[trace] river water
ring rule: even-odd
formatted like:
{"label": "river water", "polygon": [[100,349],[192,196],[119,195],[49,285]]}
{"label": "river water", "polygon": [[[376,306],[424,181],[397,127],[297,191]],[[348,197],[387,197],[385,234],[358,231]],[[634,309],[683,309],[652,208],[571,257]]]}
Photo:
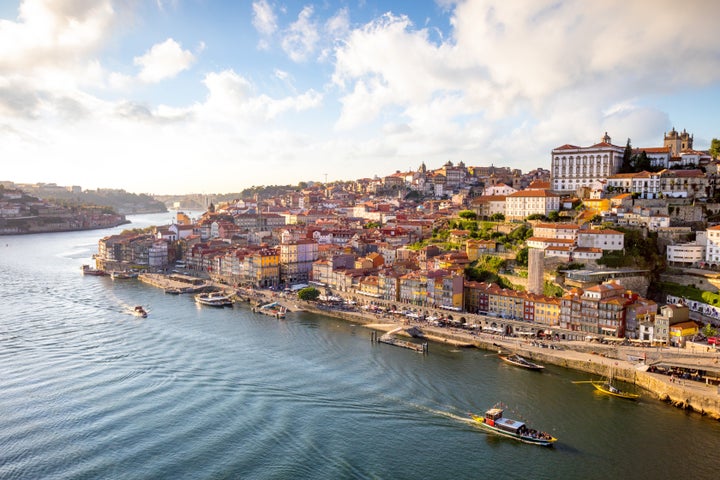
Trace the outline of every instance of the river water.
{"label": "river water", "polygon": [[[310,313],[290,313],[284,321],[257,315],[244,306],[220,309],[196,306],[191,297],[167,295],[138,281],[82,276],[79,269],[97,250],[97,239],[127,227],[108,230],[0,237],[0,479],[344,479],[384,479],[515,478],[532,479],[681,478],[717,478],[720,467],[720,423],[664,405],[647,395],[636,403],[597,395],[590,385],[570,383],[588,378],[580,373],[549,366],[542,374],[506,365],[488,352],[431,344],[429,356],[371,341],[367,328]],[[508,416],[527,419],[530,425],[552,432],[560,440],[554,448],[538,447],[487,434],[468,422],[468,412],[481,412],[499,401],[509,406]],[[168,222],[169,214],[130,217],[136,227]],[[130,315],[133,305],[143,305],[150,311],[146,320]]]}

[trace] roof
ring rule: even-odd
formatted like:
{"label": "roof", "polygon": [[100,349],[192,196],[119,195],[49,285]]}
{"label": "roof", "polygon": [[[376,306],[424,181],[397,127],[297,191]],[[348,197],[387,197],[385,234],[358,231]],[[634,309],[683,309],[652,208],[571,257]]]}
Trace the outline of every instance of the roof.
{"label": "roof", "polygon": [[608,235],[624,235],[623,233],[615,230],[609,229],[603,229],[599,230],[583,230],[578,232],[579,235],[583,234]]}
{"label": "roof", "polygon": [[575,230],[579,229],[579,225],[575,224],[567,223],[538,223],[533,227],[534,229],[538,228],[557,229],[566,229]]}
{"label": "roof", "polygon": [[559,198],[560,195],[551,192],[547,190],[522,190],[508,195],[508,197],[514,197],[512,198],[523,197],[555,197]]}

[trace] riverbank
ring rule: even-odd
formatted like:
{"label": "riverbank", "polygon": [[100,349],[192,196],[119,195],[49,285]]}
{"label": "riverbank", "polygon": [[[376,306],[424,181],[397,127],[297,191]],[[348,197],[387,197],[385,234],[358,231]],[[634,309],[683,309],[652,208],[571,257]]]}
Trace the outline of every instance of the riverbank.
{"label": "riverbank", "polygon": [[[362,325],[366,328],[386,332],[397,329],[400,325],[408,329],[413,327],[428,341],[460,348],[471,347],[490,351],[509,350],[522,355],[535,362],[559,366],[587,373],[595,380],[605,377],[612,370],[616,379],[636,385],[659,400],[676,407],[720,421],[720,386],[647,371],[650,361],[628,361],[629,357],[650,360],[664,358],[682,362],[700,369],[718,369],[718,359],[716,355],[689,354],[644,348],[635,348],[567,340],[535,342],[529,340],[449,327],[438,327],[390,315],[347,309],[330,308],[314,302],[302,301],[274,291],[253,289],[241,292],[230,289],[227,285],[210,282],[206,284],[228,292],[232,290],[238,303],[260,303],[270,301],[278,302],[290,312],[303,311],[324,315]],[[157,275],[154,282],[148,282],[159,288],[167,287],[163,282],[162,275]],[[395,334],[409,336],[403,329]]]}
{"label": "riverbank", "polygon": [[[399,326],[416,327],[428,341],[461,347],[473,347],[490,351],[509,350],[522,355],[535,362],[559,366],[591,374],[589,379],[604,378],[612,368],[617,379],[637,386],[661,401],[677,408],[698,413],[720,421],[720,387],[700,382],[647,371],[647,365],[642,362],[632,362],[620,357],[620,347],[572,341],[550,342],[555,348],[549,348],[548,342],[544,344],[523,339],[480,333],[463,331],[458,329],[434,327],[405,321],[397,321],[390,317],[367,313],[320,308],[308,302],[295,305],[306,311],[329,316],[360,324],[367,328],[387,332],[395,329]],[[716,364],[718,358],[694,356],[695,363],[699,369]],[[401,330],[398,335],[411,336]],[[639,354],[643,350],[631,350]]]}

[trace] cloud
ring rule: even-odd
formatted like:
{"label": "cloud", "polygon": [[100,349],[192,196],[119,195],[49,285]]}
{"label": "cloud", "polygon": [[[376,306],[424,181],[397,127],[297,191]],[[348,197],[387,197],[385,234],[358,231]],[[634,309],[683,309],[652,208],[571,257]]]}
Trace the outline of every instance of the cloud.
{"label": "cloud", "polygon": [[252,9],[253,7],[253,15],[252,24],[261,35],[268,36],[273,35],[277,29],[277,18],[270,4],[265,0],[261,0],[259,1],[253,2]]}
{"label": "cloud", "polygon": [[163,43],[154,45],[147,53],[139,57],[135,57],[134,64],[143,68],[137,77],[142,81],[148,83],[156,83],[175,76],[182,71],[188,69],[196,59],[190,51],[182,50],[181,46],[173,39],[169,38]]}
{"label": "cloud", "polygon": [[318,26],[316,22],[312,20],[313,10],[313,6],[305,6],[300,13],[297,20],[288,27],[283,38],[281,43],[283,49],[294,62],[303,62],[314,52],[317,44],[320,39],[320,35],[318,31]]}
{"label": "cloud", "polygon": [[251,125],[258,121],[266,121],[274,119],[284,113],[292,111],[297,112],[315,108],[322,104],[322,95],[313,90],[309,90],[303,94],[276,99],[263,94],[256,95],[254,87],[249,80],[231,70],[207,74],[203,82],[208,90],[208,94],[205,102],[197,107],[202,117],[208,120],[227,121],[237,125]]}

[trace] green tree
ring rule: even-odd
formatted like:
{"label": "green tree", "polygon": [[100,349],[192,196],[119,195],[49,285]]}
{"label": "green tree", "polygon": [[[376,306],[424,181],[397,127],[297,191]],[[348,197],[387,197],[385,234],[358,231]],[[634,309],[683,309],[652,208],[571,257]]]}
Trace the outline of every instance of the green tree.
{"label": "green tree", "polygon": [[517,252],[516,256],[515,261],[517,265],[527,267],[528,265],[529,249],[528,247],[524,247]]}
{"label": "green tree", "polygon": [[710,145],[709,152],[709,153],[712,157],[717,159],[720,155],[720,139],[714,138],[713,138]]}
{"label": "green tree", "polygon": [[495,213],[489,217],[490,221],[500,222],[505,220],[505,215],[501,213]]}
{"label": "green tree", "polygon": [[718,329],[714,327],[711,323],[707,323],[702,329],[702,334],[706,337],[714,337],[718,335]]}
{"label": "green tree", "polygon": [[553,222],[555,222],[559,221],[560,217],[559,212],[557,211],[552,211],[548,213],[548,219]]}
{"label": "green tree", "polygon": [[632,150],[631,141],[629,137],[623,154],[623,157],[619,173],[630,173],[633,171],[632,160],[633,155]]}
{"label": "green tree", "polygon": [[470,210],[463,210],[458,213],[458,217],[468,220],[473,220],[477,219],[477,215],[474,211]]}
{"label": "green tree", "polygon": [[299,290],[297,294],[298,298],[301,300],[311,301],[315,301],[320,296],[320,292],[317,288],[313,287],[306,287]]}
{"label": "green tree", "polygon": [[644,150],[638,155],[634,156],[633,167],[633,172],[651,171],[652,167],[649,158]]}

